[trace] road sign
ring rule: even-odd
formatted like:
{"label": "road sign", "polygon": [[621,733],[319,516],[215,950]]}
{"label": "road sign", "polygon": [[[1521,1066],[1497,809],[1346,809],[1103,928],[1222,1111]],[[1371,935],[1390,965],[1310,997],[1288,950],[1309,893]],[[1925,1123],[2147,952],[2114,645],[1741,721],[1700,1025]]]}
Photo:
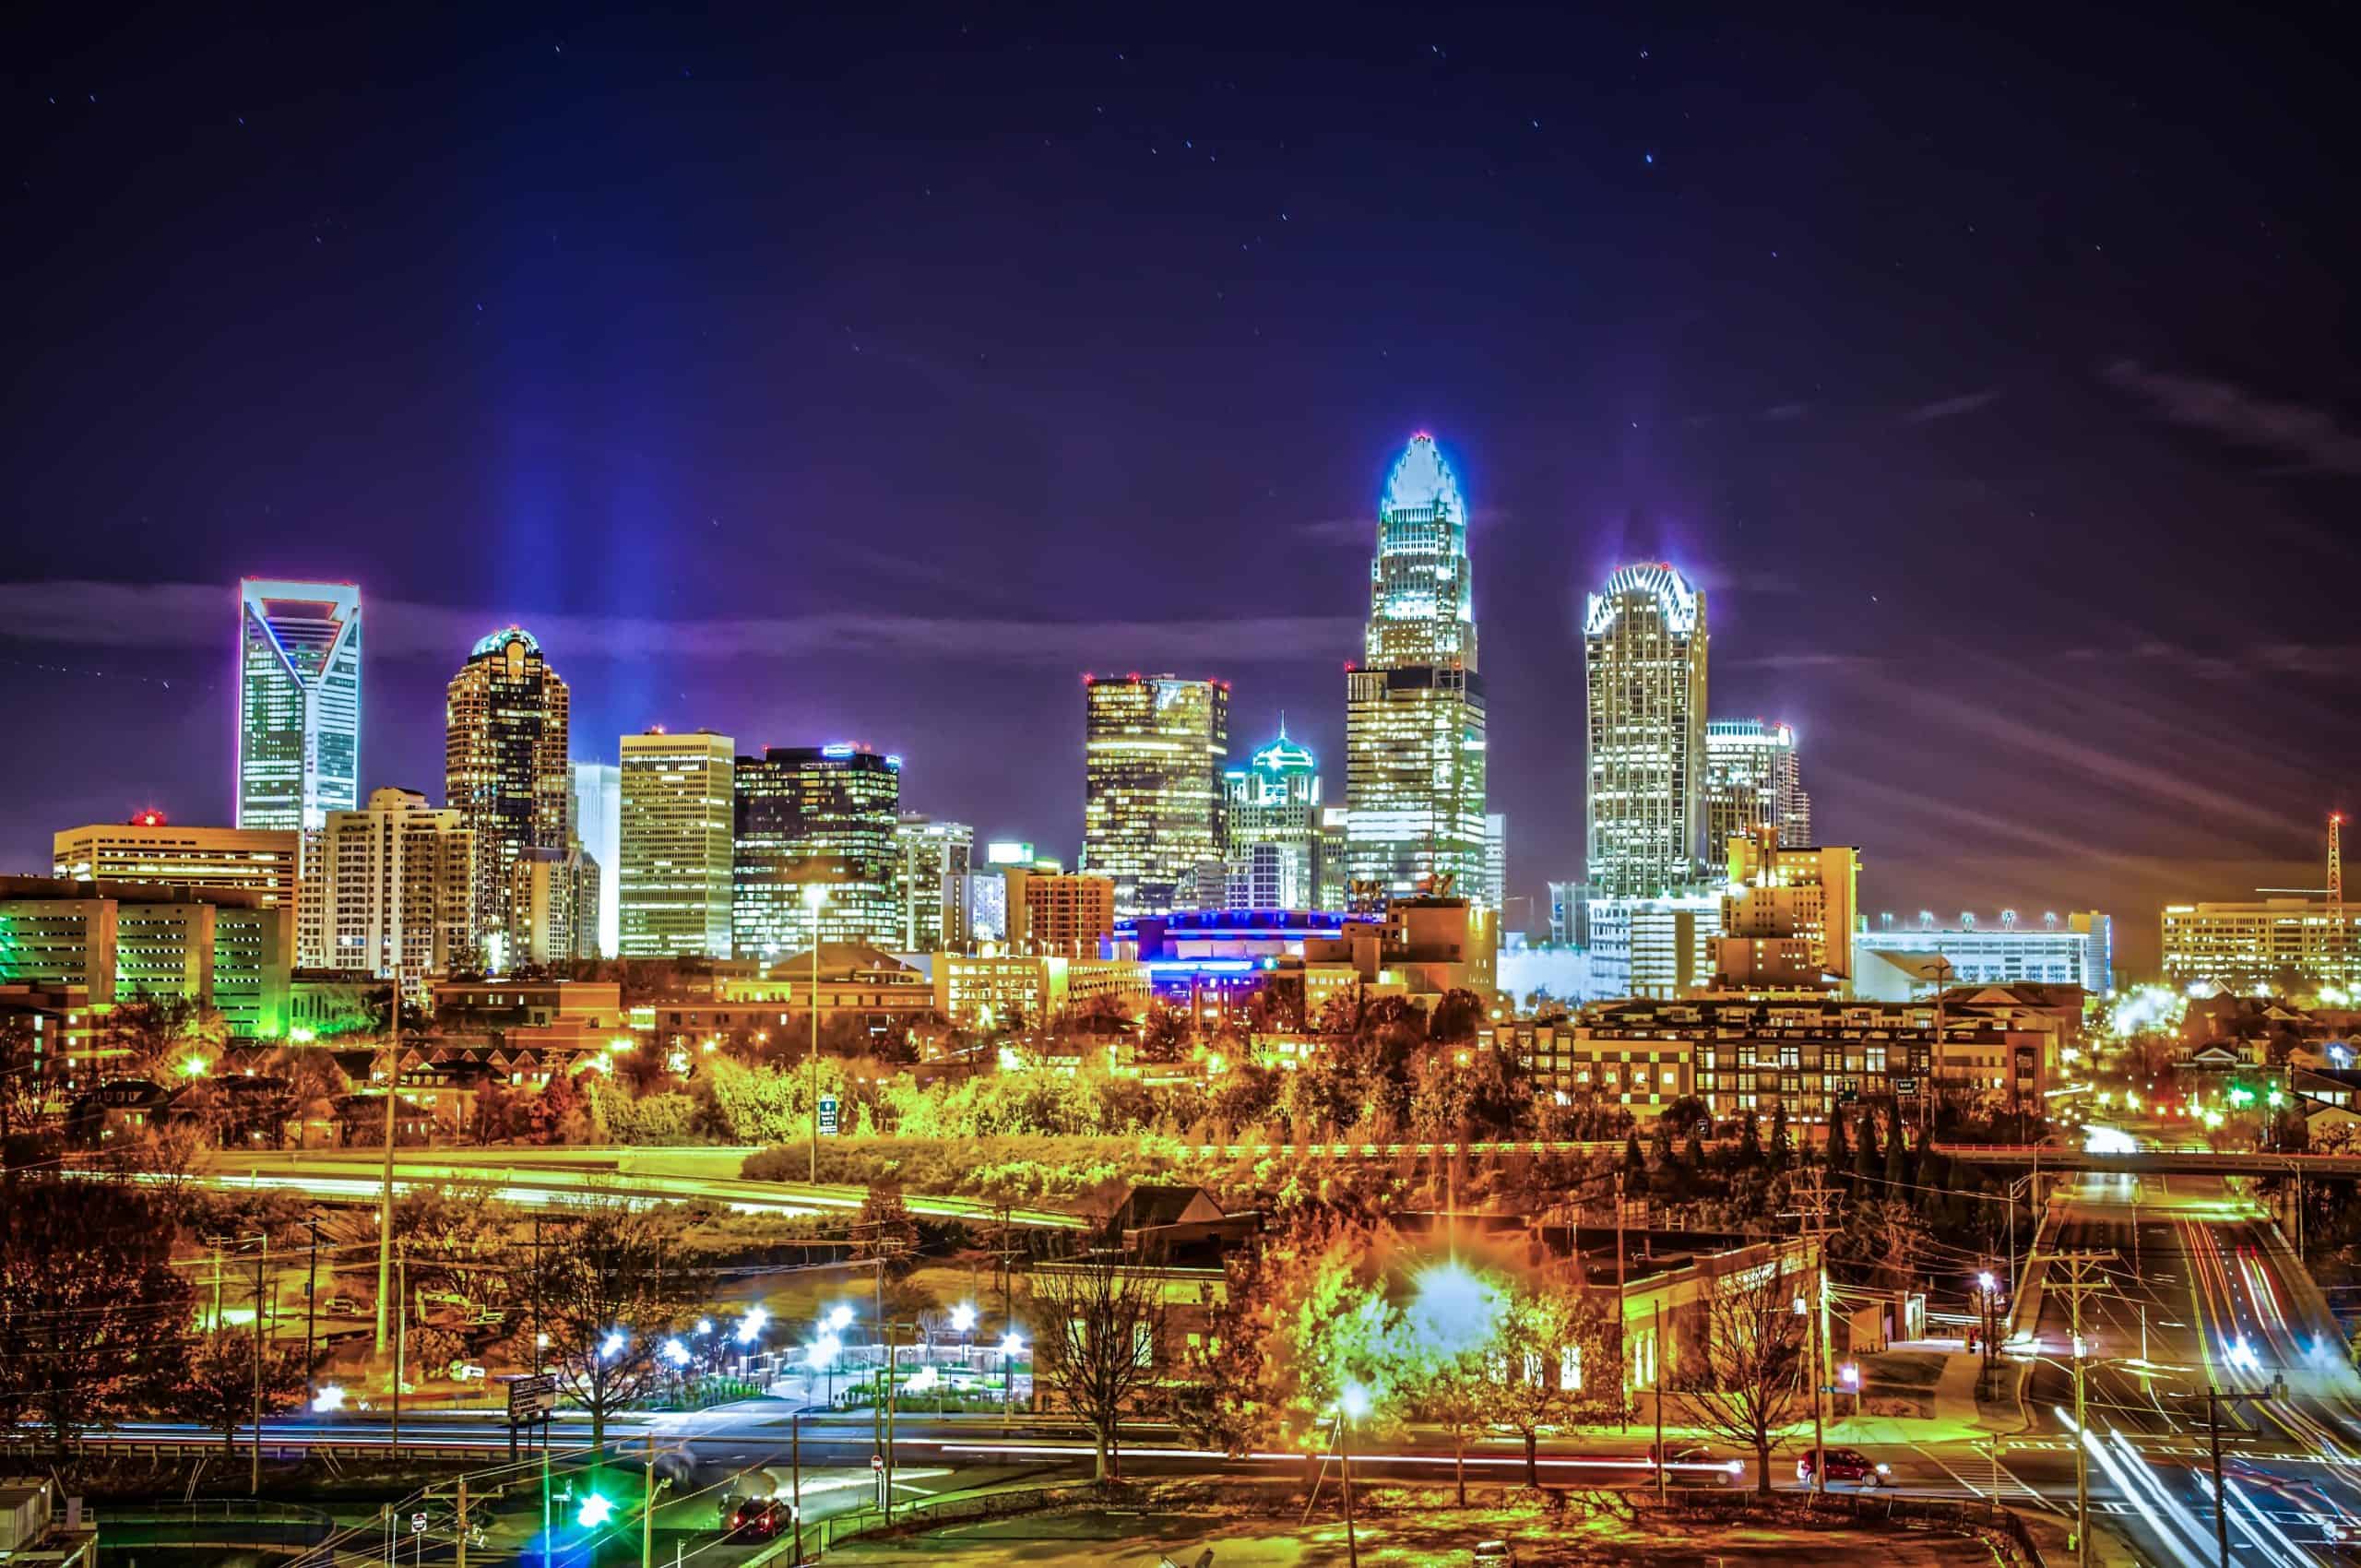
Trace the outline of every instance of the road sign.
{"label": "road sign", "polygon": [[427,1528],[428,1515],[421,1512],[413,1514],[410,1517],[410,1526],[412,1534],[423,1534]]}
{"label": "road sign", "polygon": [[507,1384],[507,1419],[512,1425],[542,1418],[552,1411],[558,1399],[554,1375],[543,1373],[516,1377]]}
{"label": "road sign", "polygon": [[881,1454],[872,1453],[872,1467],[873,1471],[883,1471],[884,1462]]}
{"label": "road sign", "polygon": [[825,1135],[836,1135],[839,1131],[839,1100],[834,1097],[823,1097],[819,1102],[819,1119],[820,1132]]}
{"label": "road sign", "polygon": [[1915,1097],[1918,1090],[1918,1080],[1914,1076],[1905,1076],[1895,1079],[1895,1093],[1901,1097]]}

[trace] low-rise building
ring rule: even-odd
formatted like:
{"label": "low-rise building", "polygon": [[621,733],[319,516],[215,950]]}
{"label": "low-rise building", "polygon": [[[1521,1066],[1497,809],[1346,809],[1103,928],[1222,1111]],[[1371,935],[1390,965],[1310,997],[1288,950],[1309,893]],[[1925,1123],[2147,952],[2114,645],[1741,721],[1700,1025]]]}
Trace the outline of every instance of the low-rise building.
{"label": "low-rise building", "polygon": [[2327,985],[2350,991],[2361,987],[2361,904],[2347,906],[2308,897],[2287,896],[2248,902],[2206,902],[2167,906],[2163,912],[2163,968],[2166,982],[2177,987],[2210,982],[2241,992],[2305,991]]}
{"label": "low-rise building", "polygon": [[964,1028],[1037,1026],[1065,1008],[1105,996],[1133,1009],[1146,1004],[1152,991],[1147,967],[1135,958],[1082,959],[1050,956],[938,954],[933,958],[934,1012]]}
{"label": "low-rise building", "polygon": [[0,982],[82,988],[101,1010],[138,996],[187,1000],[218,1010],[233,1036],[277,1039],[285,1032],[287,994],[293,956],[294,913],[291,907],[266,905],[258,890],[0,875]]}
{"label": "low-rise building", "polygon": [[[2111,918],[2096,911],[2076,911],[2063,917],[2046,911],[2038,927],[2022,923],[2014,909],[2003,909],[1996,922],[1987,925],[1972,913],[1963,913],[1959,925],[1938,928],[1932,912],[1921,911],[1916,925],[1896,925],[1892,914],[1880,915],[1879,926],[1853,932],[1855,993],[1880,1000],[1905,1001],[1930,994],[1937,985],[2042,983],[2074,985],[2096,996],[2113,990]],[[1939,964],[1897,964],[1890,959],[1902,956],[1940,958]]]}
{"label": "low-rise building", "polygon": [[1692,1039],[1683,1037],[1635,1039],[1596,1036],[1572,1021],[1536,1022],[1527,1020],[1493,1025],[1489,1037],[1494,1048],[1508,1052],[1531,1074],[1536,1095],[1563,1094],[1572,1100],[1620,1105],[1643,1121],[1695,1091]]}

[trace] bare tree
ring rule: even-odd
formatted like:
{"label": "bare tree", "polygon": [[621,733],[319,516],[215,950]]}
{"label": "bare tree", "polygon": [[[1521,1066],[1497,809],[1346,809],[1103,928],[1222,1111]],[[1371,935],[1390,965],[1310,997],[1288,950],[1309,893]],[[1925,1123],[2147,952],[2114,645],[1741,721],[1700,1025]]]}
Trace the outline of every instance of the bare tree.
{"label": "bare tree", "polygon": [[1692,1422],[1756,1455],[1758,1495],[1769,1495],[1771,1455],[1797,1420],[1797,1408],[1809,1372],[1809,1317],[1794,1311],[1794,1279],[1775,1262],[1720,1278],[1706,1301],[1706,1339],[1698,1357],[1682,1357],[1668,1382]]}
{"label": "bare tree", "polygon": [[609,1201],[587,1208],[565,1225],[545,1231],[538,1258],[523,1247],[509,1271],[512,1278],[530,1281],[537,1290],[541,1331],[549,1336],[548,1364],[562,1388],[591,1415],[593,1450],[602,1447],[608,1416],[655,1388],[667,1374],[663,1343],[698,1304],[702,1281],[670,1241],[659,1214]]}
{"label": "bare tree", "polygon": [[1120,1479],[1120,1423],[1152,1385],[1154,1359],[1164,1324],[1160,1290],[1146,1266],[1133,1259],[1098,1254],[1038,1269],[1028,1277],[1028,1295],[1034,1307],[1037,1367],[1093,1434],[1097,1449],[1097,1479]]}
{"label": "bare tree", "polygon": [[301,1403],[309,1377],[300,1345],[257,1344],[253,1335],[240,1330],[218,1329],[194,1340],[182,1377],[172,1391],[171,1405],[177,1415],[222,1434],[225,1454],[233,1452],[237,1430],[253,1420],[258,1397],[262,1416],[277,1415],[294,1408]]}

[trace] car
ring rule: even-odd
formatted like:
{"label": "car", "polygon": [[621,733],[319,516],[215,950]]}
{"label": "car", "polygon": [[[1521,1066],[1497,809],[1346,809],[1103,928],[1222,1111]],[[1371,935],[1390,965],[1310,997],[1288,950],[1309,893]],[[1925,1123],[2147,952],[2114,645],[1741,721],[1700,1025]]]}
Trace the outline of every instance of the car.
{"label": "car", "polygon": [[1473,1550],[1471,1559],[1474,1568],[1513,1568],[1516,1560],[1513,1549],[1507,1541],[1502,1539],[1489,1539],[1477,1542]]}
{"label": "car", "polygon": [[776,1498],[748,1497],[739,1502],[731,1515],[730,1531],[731,1538],[741,1539],[769,1539],[777,1537],[792,1520],[788,1506]]}
{"label": "car", "polygon": [[[1873,1487],[1887,1483],[1891,1468],[1885,1464],[1873,1462],[1857,1450],[1846,1448],[1827,1448],[1825,1452],[1827,1482]],[[1809,1451],[1797,1458],[1797,1476],[1799,1484],[1809,1485],[1813,1479],[1813,1455]]]}
{"label": "car", "polygon": [[326,1299],[323,1306],[329,1314],[340,1316],[358,1316],[360,1308],[356,1301],[349,1295],[335,1295]]}
{"label": "car", "polygon": [[453,1360],[448,1367],[449,1375],[455,1380],[463,1383],[485,1380],[486,1375],[485,1368],[480,1364],[469,1363],[463,1360]]}

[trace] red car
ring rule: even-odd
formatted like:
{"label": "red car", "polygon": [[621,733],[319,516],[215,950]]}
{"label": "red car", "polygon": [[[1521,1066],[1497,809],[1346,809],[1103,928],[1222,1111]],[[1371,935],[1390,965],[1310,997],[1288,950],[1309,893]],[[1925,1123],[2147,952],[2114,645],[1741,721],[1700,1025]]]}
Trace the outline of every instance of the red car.
{"label": "red car", "polygon": [[[1881,1463],[1875,1463],[1857,1451],[1847,1448],[1830,1448],[1825,1450],[1827,1482],[1873,1487],[1885,1483],[1890,1476],[1889,1467]],[[1797,1458],[1797,1478],[1799,1484],[1810,1485],[1814,1472],[1814,1455],[1809,1451]]]}
{"label": "red car", "polygon": [[732,1515],[730,1532],[732,1538],[740,1539],[769,1539],[778,1536],[790,1521],[789,1506],[778,1500],[750,1497],[740,1502]]}

